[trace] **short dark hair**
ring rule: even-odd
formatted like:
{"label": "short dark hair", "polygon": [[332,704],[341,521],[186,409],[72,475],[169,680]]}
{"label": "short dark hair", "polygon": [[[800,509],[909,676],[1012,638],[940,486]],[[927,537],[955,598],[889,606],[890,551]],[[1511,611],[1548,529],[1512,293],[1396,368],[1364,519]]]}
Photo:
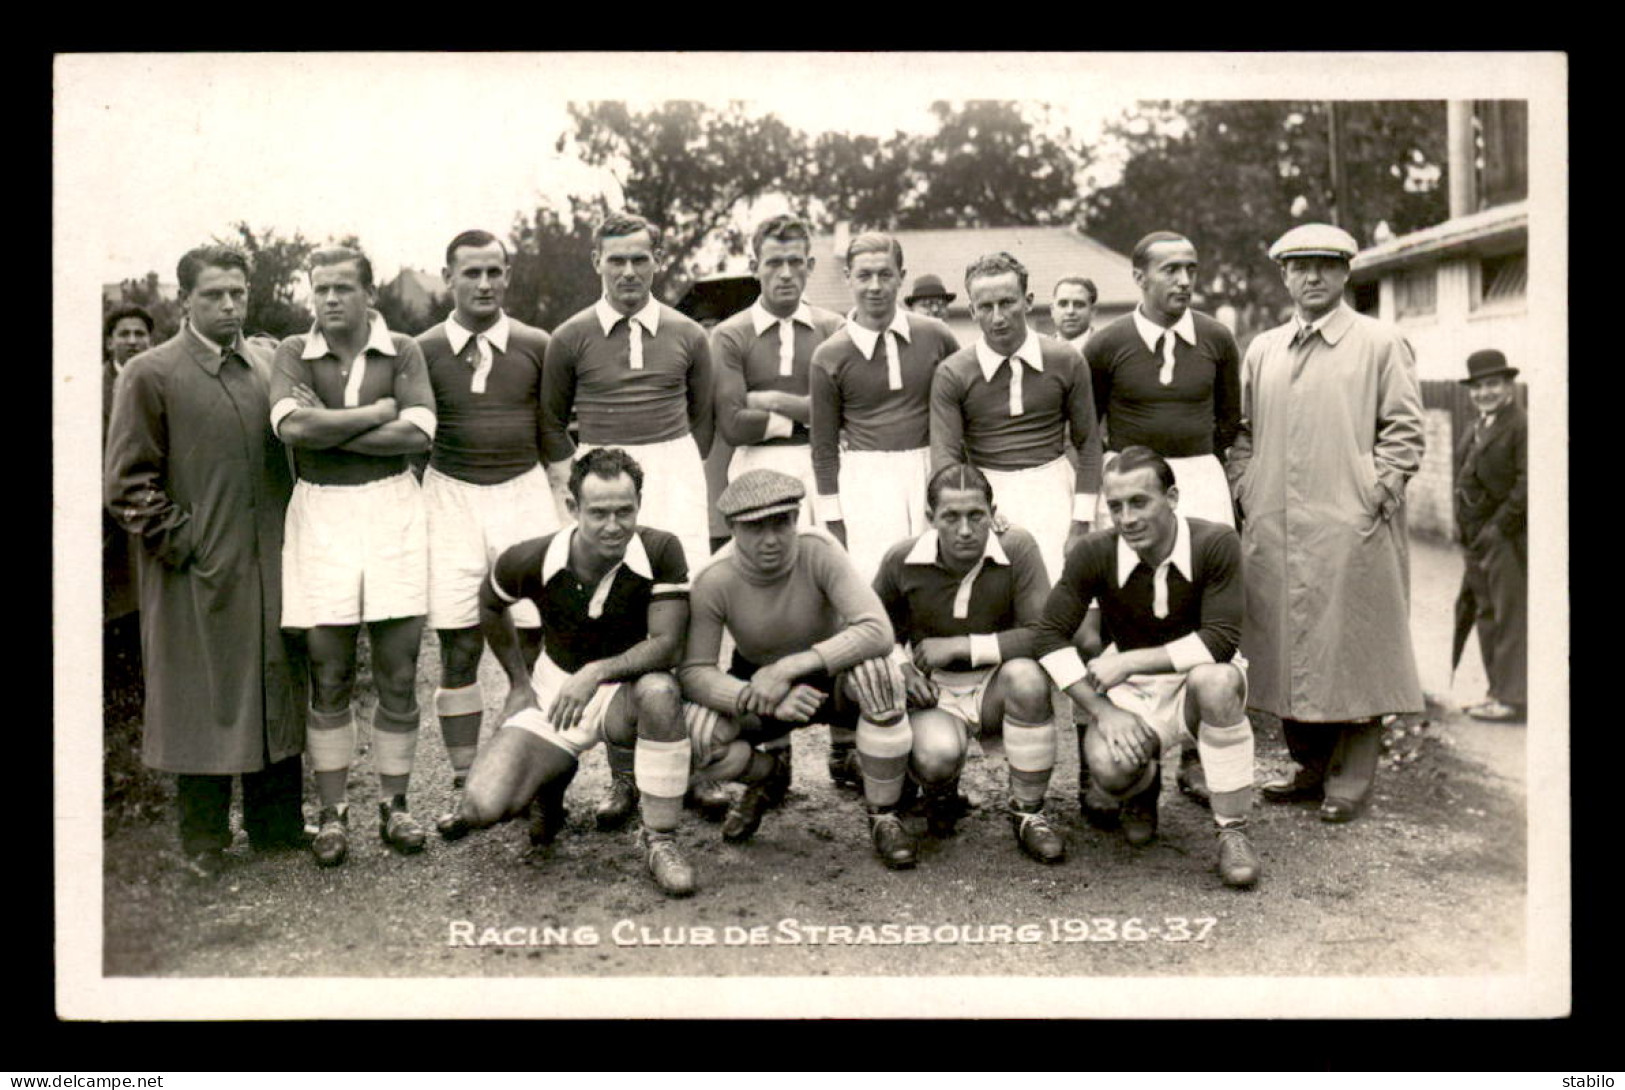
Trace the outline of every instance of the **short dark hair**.
{"label": "short dark hair", "polygon": [[502,240],[490,232],[480,229],[470,229],[462,232],[452,239],[446,249],[446,266],[449,268],[455,265],[455,252],[462,247],[482,248],[495,243],[501,248],[505,264],[509,259],[508,251]]}
{"label": "short dark hair", "polygon": [[593,236],[593,249],[600,249],[604,238],[629,236],[641,232],[647,232],[653,249],[661,249],[662,233],[660,228],[642,216],[632,213],[620,212],[607,215],[595,228]]}
{"label": "short dark hair", "polygon": [[1069,284],[1074,284],[1079,286],[1088,294],[1090,305],[1095,305],[1098,300],[1098,290],[1094,282],[1090,278],[1079,276],[1067,276],[1058,280],[1052,290],[1052,294],[1058,294],[1060,287]]}
{"label": "short dark hair", "polygon": [[958,490],[980,490],[986,498],[990,509],[994,506],[993,487],[982,471],[971,465],[951,463],[944,466],[931,476],[926,487],[926,509],[934,511],[940,499],[941,492],[948,487]]}
{"label": "short dark hair", "polygon": [[845,256],[846,267],[850,268],[853,258],[861,253],[890,253],[899,272],[904,268],[903,250],[899,241],[891,235],[880,232],[863,232],[853,237],[848,244]]}
{"label": "short dark hair", "polygon": [[111,337],[119,322],[128,318],[136,318],[142,321],[146,327],[149,337],[155,330],[155,322],[150,312],[144,307],[133,304],[124,304],[114,309],[104,318],[103,335],[104,339]]}
{"label": "short dark hair", "polygon": [[1176,232],[1165,230],[1158,230],[1148,234],[1137,242],[1131,254],[1131,263],[1133,268],[1144,271],[1149,262],[1149,252],[1152,246],[1164,242],[1178,241],[1193,245],[1187,237]]}
{"label": "short dark hair", "polygon": [[806,222],[798,217],[786,214],[780,214],[763,221],[754,230],[751,241],[751,257],[758,257],[763,243],[768,238],[784,243],[799,241],[805,241],[810,255],[811,245],[811,231]]}
{"label": "short dark hair", "polygon": [[233,246],[219,243],[213,243],[192,249],[182,256],[177,266],[177,279],[180,292],[190,292],[195,287],[198,276],[204,268],[240,269],[246,277],[251,277],[251,266],[247,253]]}
{"label": "short dark hair", "polygon": [[1106,467],[1106,472],[1118,474],[1126,474],[1148,467],[1153,468],[1165,494],[1176,484],[1172,468],[1164,457],[1150,448],[1142,445],[1134,445],[1126,448]]}
{"label": "short dark hair", "polygon": [[346,246],[330,246],[318,249],[311,253],[308,260],[309,271],[322,267],[327,267],[352,262],[356,264],[362,288],[370,289],[374,287],[373,271],[370,261],[360,250]]}
{"label": "short dark hair", "polygon": [[581,488],[583,480],[589,473],[607,480],[612,480],[624,473],[632,479],[636,492],[640,498],[644,474],[638,462],[621,447],[598,447],[577,458],[572,466],[568,483],[569,492],[579,502],[581,498]]}
{"label": "short dark hair", "polygon": [[1026,293],[1028,286],[1028,269],[1013,255],[1003,250],[982,255],[966,266],[964,277],[965,286],[968,294],[972,279],[997,276],[1012,272],[1017,275],[1021,292]]}

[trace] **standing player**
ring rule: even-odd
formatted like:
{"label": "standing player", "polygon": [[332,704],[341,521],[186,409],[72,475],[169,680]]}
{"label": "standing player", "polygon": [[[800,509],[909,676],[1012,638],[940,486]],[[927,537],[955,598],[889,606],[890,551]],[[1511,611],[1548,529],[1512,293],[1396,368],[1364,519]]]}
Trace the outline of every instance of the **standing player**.
{"label": "standing player", "polygon": [[[508,316],[501,308],[510,270],[505,246],[492,234],[476,230],[459,233],[448,245],[443,275],[454,302],[452,315],[417,338],[433,390],[438,421],[429,462],[422,481],[428,531],[429,596],[428,622],[437,632],[441,653],[441,683],[435,698],[442,736],[452,768],[454,790],[461,790],[479,741],[483,703],[477,675],[483,645],[479,625],[479,591],[492,562],[508,545],[557,530],[559,523],[548,476],[540,463],[541,440],[538,419],[542,370],[549,335]],[[534,664],[540,645],[539,617],[527,602],[513,609],[526,662]],[[439,822],[443,834],[448,829],[449,814]]]}
{"label": "standing player", "polygon": [[272,430],[294,451],[298,479],[288,510],[283,556],[283,625],[307,629],[314,691],[307,739],[321,808],[313,850],[318,865],[337,866],[348,856],[348,774],[358,739],[352,704],[358,627],[367,624],[377,696],[372,749],[380,781],[380,835],[402,854],[422,851],[426,833],[408,810],[406,799],[418,736],[420,714],[415,695],[416,665],[427,601],[427,537],[421,489],[409,468],[406,455],[428,449],[436,429],[433,395],[421,350],[409,336],[392,333],[371,305],[376,297],[370,260],[354,249],[333,246],[311,254],[310,281],[318,318],[309,335],[292,335],[277,348],[270,392]]}
{"label": "standing player", "polygon": [[635,214],[611,214],[595,229],[592,263],[603,285],[603,297],[556,328],[546,351],[542,392],[543,457],[550,464],[567,463],[577,452],[566,430],[572,411],[579,418],[581,450],[611,445],[623,448],[643,465],[647,478],[642,515],[648,523],[674,532],[695,562],[709,554],[708,498],[703,463],[713,439],[714,417],[711,360],[706,334],[700,325],[654,298],[651,291],[660,258],[661,229]]}
{"label": "standing player", "polygon": [[963,462],[985,472],[1008,517],[1036,538],[1049,578],[1058,580],[1067,548],[1089,530],[1094,498],[1075,494],[1078,478],[1065,452],[1069,441],[1081,454],[1096,424],[1090,376],[1081,356],[1063,343],[1040,335],[1027,324],[1032,301],[1026,268],[1011,254],[1000,252],[983,255],[966,268],[965,287],[981,335],[974,345],[954,353],[937,368],[931,387],[931,463],[934,471]]}
{"label": "standing player", "polygon": [[[809,448],[810,401],[809,371],[814,350],[841,326],[841,316],[809,305],[803,298],[806,282],[814,267],[809,230],[804,221],[783,214],[761,222],[753,234],[751,269],[760,282],[760,297],[747,309],[721,322],[711,333],[711,352],[715,369],[717,429],[736,448],[729,471],[730,481],[753,468],[771,468],[799,479],[811,495],[815,485]],[[809,503],[803,515],[815,515]]]}
{"label": "standing player", "polygon": [[[602,740],[634,750],[647,868],[662,892],[679,897],[694,891],[693,871],[679,853],[674,835],[691,766],[679,688],[673,675],[687,619],[687,571],[680,544],[671,533],[637,524],[645,476],[636,461],[619,448],[596,448],[577,459],[572,467],[567,505],[576,525],[508,548],[500,555],[480,591],[481,628],[511,682],[498,731],[477,755],[448,838],[513,817],[537,803],[530,839],[539,845],[551,842],[564,825],[564,795],[583,753]],[[508,611],[527,600],[542,617],[543,652],[531,669],[522,651]]]}
{"label": "standing player", "polygon": [[1092,322],[1099,291],[1091,279],[1079,276],[1068,276],[1058,281],[1054,287],[1051,309],[1057,336],[1082,354],[1091,335],[1095,332]]}
{"label": "standing player", "polygon": [[[691,619],[681,676],[685,696],[697,705],[693,734],[711,739],[701,749],[711,758],[719,741],[742,739],[756,745],[814,721],[855,729],[872,843],[887,868],[904,869],[915,865],[915,843],[896,813],[906,775],[911,736],[905,721],[903,683],[889,657],[894,637],[881,602],[856,571],[849,557],[821,530],[796,526],[804,491],[799,480],[761,468],[739,476],[718,499],[718,508],[728,520],[733,540],[694,580]],[[738,760],[724,771],[706,770],[712,778],[741,780],[748,786],[724,820],[723,837],[737,843],[754,835],[768,806],[778,758],[776,752],[734,748]],[[732,635],[737,648],[726,672],[718,665],[724,631]]]}
{"label": "standing player", "polygon": [[[1235,654],[1241,627],[1243,599],[1239,539],[1231,528],[1175,514],[1180,495],[1168,462],[1147,447],[1129,447],[1105,470],[1105,496],[1115,526],[1087,537],[1069,555],[1061,582],[1052,591],[1037,631],[1035,652],[1045,670],[1092,718],[1082,748],[1093,782],[1121,804],[1121,825],[1130,845],[1143,846],[1156,837],[1161,750],[1193,729],[1211,793],[1211,807],[1218,826],[1218,869],[1225,884],[1242,888],[1256,883],[1261,865],[1245,833],[1253,795],[1253,734],[1245,710],[1246,676]],[[1071,641],[1091,602],[1099,601],[1106,650],[1085,664]]]}
{"label": "standing player", "polygon": [[[1135,444],[1148,447],[1166,458],[1179,485],[1182,513],[1234,527],[1234,514],[1223,462],[1236,435],[1240,415],[1239,350],[1231,332],[1216,320],[1189,308],[1198,268],[1198,255],[1190,240],[1170,231],[1155,231],[1140,239],[1132,253],[1133,276],[1143,295],[1139,307],[1089,338],[1086,356],[1093,376],[1096,411],[1104,418],[1104,461],[1108,466],[1117,453]],[[1178,785],[1188,795],[1206,806],[1208,795],[1195,752],[1183,750]],[[1097,465],[1085,463],[1083,491],[1098,491]],[[1102,526],[1109,517],[1103,505],[1097,506],[1096,519]]]}
{"label": "standing player", "polygon": [[[938,364],[960,347],[948,327],[938,319],[901,310],[896,305],[904,274],[902,247],[889,234],[862,233],[851,240],[845,256],[845,277],[856,304],[846,323],[814,352],[811,376],[812,415],[811,450],[817,487],[816,516],[847,549],[862,579],[871,580],[888,546],[927,529],[922,504],[929,463],[929,402],[932,377]],[[830,770],[838,782],[852,783],[853,739],[843,730],[831,730]]]}
{"label": "standing player", "polygon": [[1031,657],[1035,630],[1050,589],[1037,544],[1030,533],[1016,526],[995,534],[993,489],[982,472],[962,464],[938,469],[927,486],[926,509],[933,528],[888,550],[874,584],[892,622],[909,699],[912,734],[911,773],[923,787],[929,832],[941,838],[953,832],[956,787],[972,732],[982,735],[985,744],[1001,734],[1009,769],[1012,822],[1020,849],[1041,862],[1054,863],[1065,859],[1065,841],[1048,823],[1042,808],[1057,754],[1049,678]]}

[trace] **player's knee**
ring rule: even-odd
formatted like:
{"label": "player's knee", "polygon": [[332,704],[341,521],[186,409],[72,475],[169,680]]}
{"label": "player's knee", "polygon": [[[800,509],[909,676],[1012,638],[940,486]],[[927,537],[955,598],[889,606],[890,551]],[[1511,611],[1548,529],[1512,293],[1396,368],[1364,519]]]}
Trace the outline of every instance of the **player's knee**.
{"label": "player's knee", "polygon": [[958,769],[965,751],[962,733],[955,724],[940,722],[945,717],[938,715],[927,717],[913,716],[913,742],[909,766],[922,783],[941,783],[951,778]]}
{"label": "player's knee", "polygon": [[506,816],[506,800],[501,798],[485,784],[472,777],[463,792],[458,805],[459,816],[470,826],[480,828],[494,824]]}
{"label": "player's knee", "polygon": [[1243,714],[1245,687],[1241,672],[1233,664],[1202,664],[1191,670],[1187,683],[1194,695],[1203,721],[1227,723],[1233,722]]}
{"label": "player's knee", "polygon": [[637,735],[650,740],[665,741],[681,740],[685,735],[682,694],[678,682],[670,673],[654,672],[639,677],[633,688]]}
{"label": "player's knee", "polygon": [[340,661],[312,661],[310,671],[316,706],[325,710],[335,710],[348,706],[353,698],[354,678],[353,667],[348,663]]}
{"label": "player's knee", "polygon": [[483,649],[483,642],[478,629],[470,630],[457,629],[439,631],[442,666],[442,688],[459,688],[475,684],[478,678],[478,668]]}
{"label": "player's knee", "polygon": [[1031,723],[1049,719],[1052,713],[1050,680],[1044,670],[1032,659],[1018,658],[1006,662],[1000,669],[1000,678],[1005,687],[1005,714]]}
{"label": "player's knee", "polygon": [[410,656],[391,656],[387,658],[375,658],[373,664],[373,679],[381,700],[397,706],[410,706],[415,703],[416,673],[416,661]]}
{"label": "player's knee", "polygon": [[1128,763],[1120,760],[1113,755],[1098,730],[1091,730],[1086,738],[1084,752],[1093,782],[1106,792],[1116,795],[1124,794],[1137,784],[1144,772],[1145,764]]}

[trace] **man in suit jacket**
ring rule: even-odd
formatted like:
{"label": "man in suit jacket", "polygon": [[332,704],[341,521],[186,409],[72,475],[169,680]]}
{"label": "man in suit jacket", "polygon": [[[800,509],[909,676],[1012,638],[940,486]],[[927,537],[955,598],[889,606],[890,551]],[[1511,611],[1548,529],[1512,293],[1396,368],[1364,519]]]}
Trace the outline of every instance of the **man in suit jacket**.
{"label": "man in suit jacket", "polygon": [[1518,372],[1497,349],[1475,351],[1467,360],[1468,377],[1464,380],[1479,416],[1457,447],[1455,467],[1455,511],[1459,538],[1465,549],[1466,566],[1460,598],[1472,602],[1481,652],[1489,682],[1489,699],[1467,710],[1473,718],[1501,722],[1524,721],[1526,708],[1527,636],[1527,422],[1525,412],[1516,404],[1514,379]]}

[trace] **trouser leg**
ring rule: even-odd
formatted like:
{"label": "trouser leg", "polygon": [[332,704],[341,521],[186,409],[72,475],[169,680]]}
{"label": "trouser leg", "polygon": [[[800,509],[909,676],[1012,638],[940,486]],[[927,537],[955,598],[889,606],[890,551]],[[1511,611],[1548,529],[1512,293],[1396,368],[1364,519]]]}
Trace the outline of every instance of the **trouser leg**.
{"label": "trouser leg", "polygon": [[[1491,546],[1483,559],[1483,570],[1489,598],[1493,609],[1493,622],[1489,627],[1493,654],[1485,654],[1491,696],[1503,703],[1521,707],[1527,705],[1527,575],[1516,542],[1498,538]],[[1484,627],[1480,626],[1480,639],[1484,640]]]}
{"label": "trouser leg", "polygon": [[232,780],[231,775],[208,775],[182,774],[177,777],[177,806],[181,849],[188,855],[210,850],[220,850],[229,846],[231,839],[229,820]]}
{"label": "trouser leg", "polygon": [[244,828],[256,848],[297,842],[303,832],[304,820],[301,808],[302,780],[301,756],[295,755],[266,766],[261,771],[242,774]]}
{"label": "trouser leg", "polygon": [[1328,798],[1342,799],[1358,804],[1365,803],[1372,789],[1379,759],[1382,728],[1381,719],[1369,719],[1340,725],[1328,725],[1328,733],[1335,731],[1337,735],[1327,768],[1324,792]]}
{"label": "trouser leg", "polygon": [[1337,724],[1310,723],[1285,718],[1281,720],[1285,742],[1292,757],[1304,770],[1306,779],[1323,780],[1326,776],[1333,749],[1337,743],[1339,735]]}

